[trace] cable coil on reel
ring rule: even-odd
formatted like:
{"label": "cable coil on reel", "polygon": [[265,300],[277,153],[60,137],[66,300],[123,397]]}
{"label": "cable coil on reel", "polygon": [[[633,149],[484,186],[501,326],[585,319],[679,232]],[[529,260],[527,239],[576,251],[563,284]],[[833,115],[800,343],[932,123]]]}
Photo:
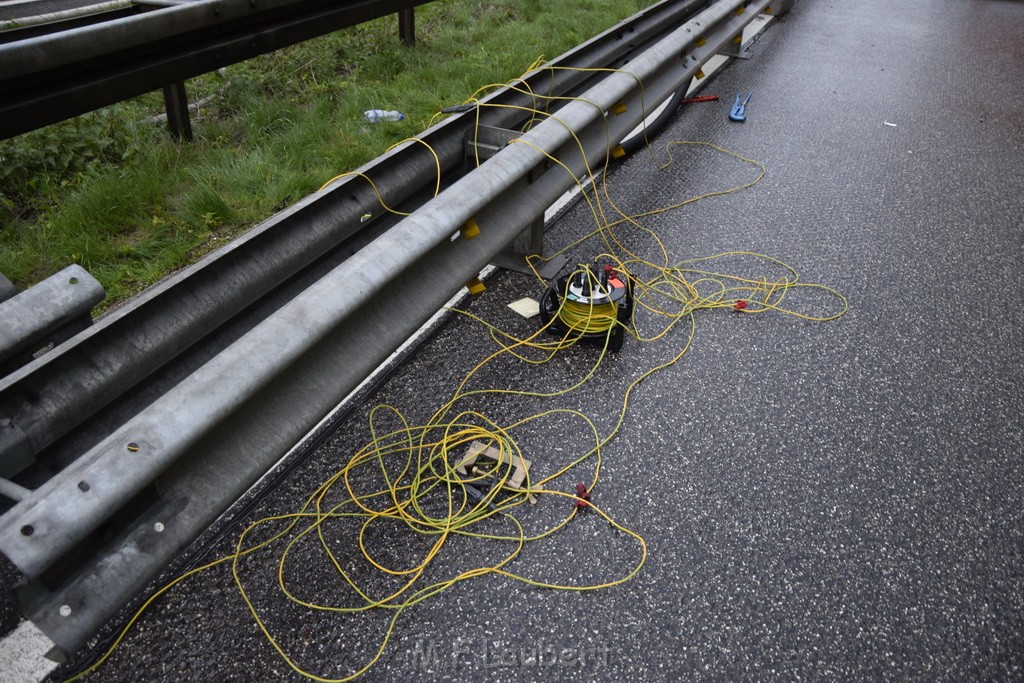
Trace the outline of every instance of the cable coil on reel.
{"label": "cable coil on reel", "polygon": [[626,329],[630,325],[633,308],[633,298],[632,285],[627,275],[619,272],[610,264],[598,265],[582,266],[572,273],[554,281],[541,298],[540,307],[541,321],[548,331],[563,337],[577,335],[580,340],[603,345],[607,342],[608,351],[618,352],[623,345]]}

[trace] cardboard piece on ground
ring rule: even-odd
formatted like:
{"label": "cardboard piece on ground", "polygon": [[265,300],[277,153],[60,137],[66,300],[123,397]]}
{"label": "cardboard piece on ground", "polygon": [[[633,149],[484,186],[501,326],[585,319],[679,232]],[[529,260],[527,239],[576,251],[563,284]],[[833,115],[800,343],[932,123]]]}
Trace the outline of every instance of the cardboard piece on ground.
{"label": "cardboard piece on ground", "polygon": [[540,307],[539,302],[531,298],[527,297],[508,304],[508,307],[525,318],[529,319],[540,314]]}

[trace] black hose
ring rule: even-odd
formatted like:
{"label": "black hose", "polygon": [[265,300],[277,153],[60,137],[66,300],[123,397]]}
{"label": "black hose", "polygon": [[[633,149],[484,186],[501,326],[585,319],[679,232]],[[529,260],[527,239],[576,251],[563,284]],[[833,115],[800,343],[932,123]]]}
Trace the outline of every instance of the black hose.
{"label": "black hose", "polygon": [[629,138],[622,141],[620,145],[625,152],[625,156],[618,157],[621,159],[634,153],[639,150],[651,139],[657,136],[668,124],[686,96],[687,87],[683,86],[672,95],[667,104],[658,116],[646,126],[646,140],[644,130]]}

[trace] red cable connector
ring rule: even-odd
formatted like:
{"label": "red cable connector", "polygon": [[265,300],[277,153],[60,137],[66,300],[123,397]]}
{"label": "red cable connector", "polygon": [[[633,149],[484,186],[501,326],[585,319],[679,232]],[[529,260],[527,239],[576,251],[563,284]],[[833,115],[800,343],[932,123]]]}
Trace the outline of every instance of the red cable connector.
{"label": "red cable connector", "polygon": [[742,310],[746,308],[747,306],[747,302],[743,299],[739,300],[734,304],[734,308],[738,310]]}
{"label": "red cable connector", "polygon": [[576,487],[576,495],[580,500],[576,500],[575,507],[578,508],[586,508],[589,506],[589,502],[591,495],[587,490],[586,487],[583,483],[578,483]]}

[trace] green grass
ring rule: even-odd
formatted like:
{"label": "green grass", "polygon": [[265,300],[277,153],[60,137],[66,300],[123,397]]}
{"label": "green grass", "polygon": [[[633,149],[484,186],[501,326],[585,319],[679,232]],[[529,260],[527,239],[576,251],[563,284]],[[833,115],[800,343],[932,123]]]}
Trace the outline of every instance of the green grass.
{"label": "green grass", "polygon": [[[506,81],[518,75],[541,54],[552,58],[653,2],[649,0],[574,0],[570,2],[437,0],[416,9],[417,46],[401,45],[395,16],[363,24],[191,80],[187,85],[191,100],[221,93],[199,116],[193,116],[195,143],[172,143],[163,124],[147,121],[162,110],[162,98],[157,92],[0,143],[0,270],[22,289],[75,262],[92,272],[108,290],[106,306],[127,298],[316,189],[328,178],[373,159],[396,141],[422,131],[439,108],[462,101],[481,86]],[[360,116],[369,108],[398,109],[408,115],[406,121],[370,126]]]}

